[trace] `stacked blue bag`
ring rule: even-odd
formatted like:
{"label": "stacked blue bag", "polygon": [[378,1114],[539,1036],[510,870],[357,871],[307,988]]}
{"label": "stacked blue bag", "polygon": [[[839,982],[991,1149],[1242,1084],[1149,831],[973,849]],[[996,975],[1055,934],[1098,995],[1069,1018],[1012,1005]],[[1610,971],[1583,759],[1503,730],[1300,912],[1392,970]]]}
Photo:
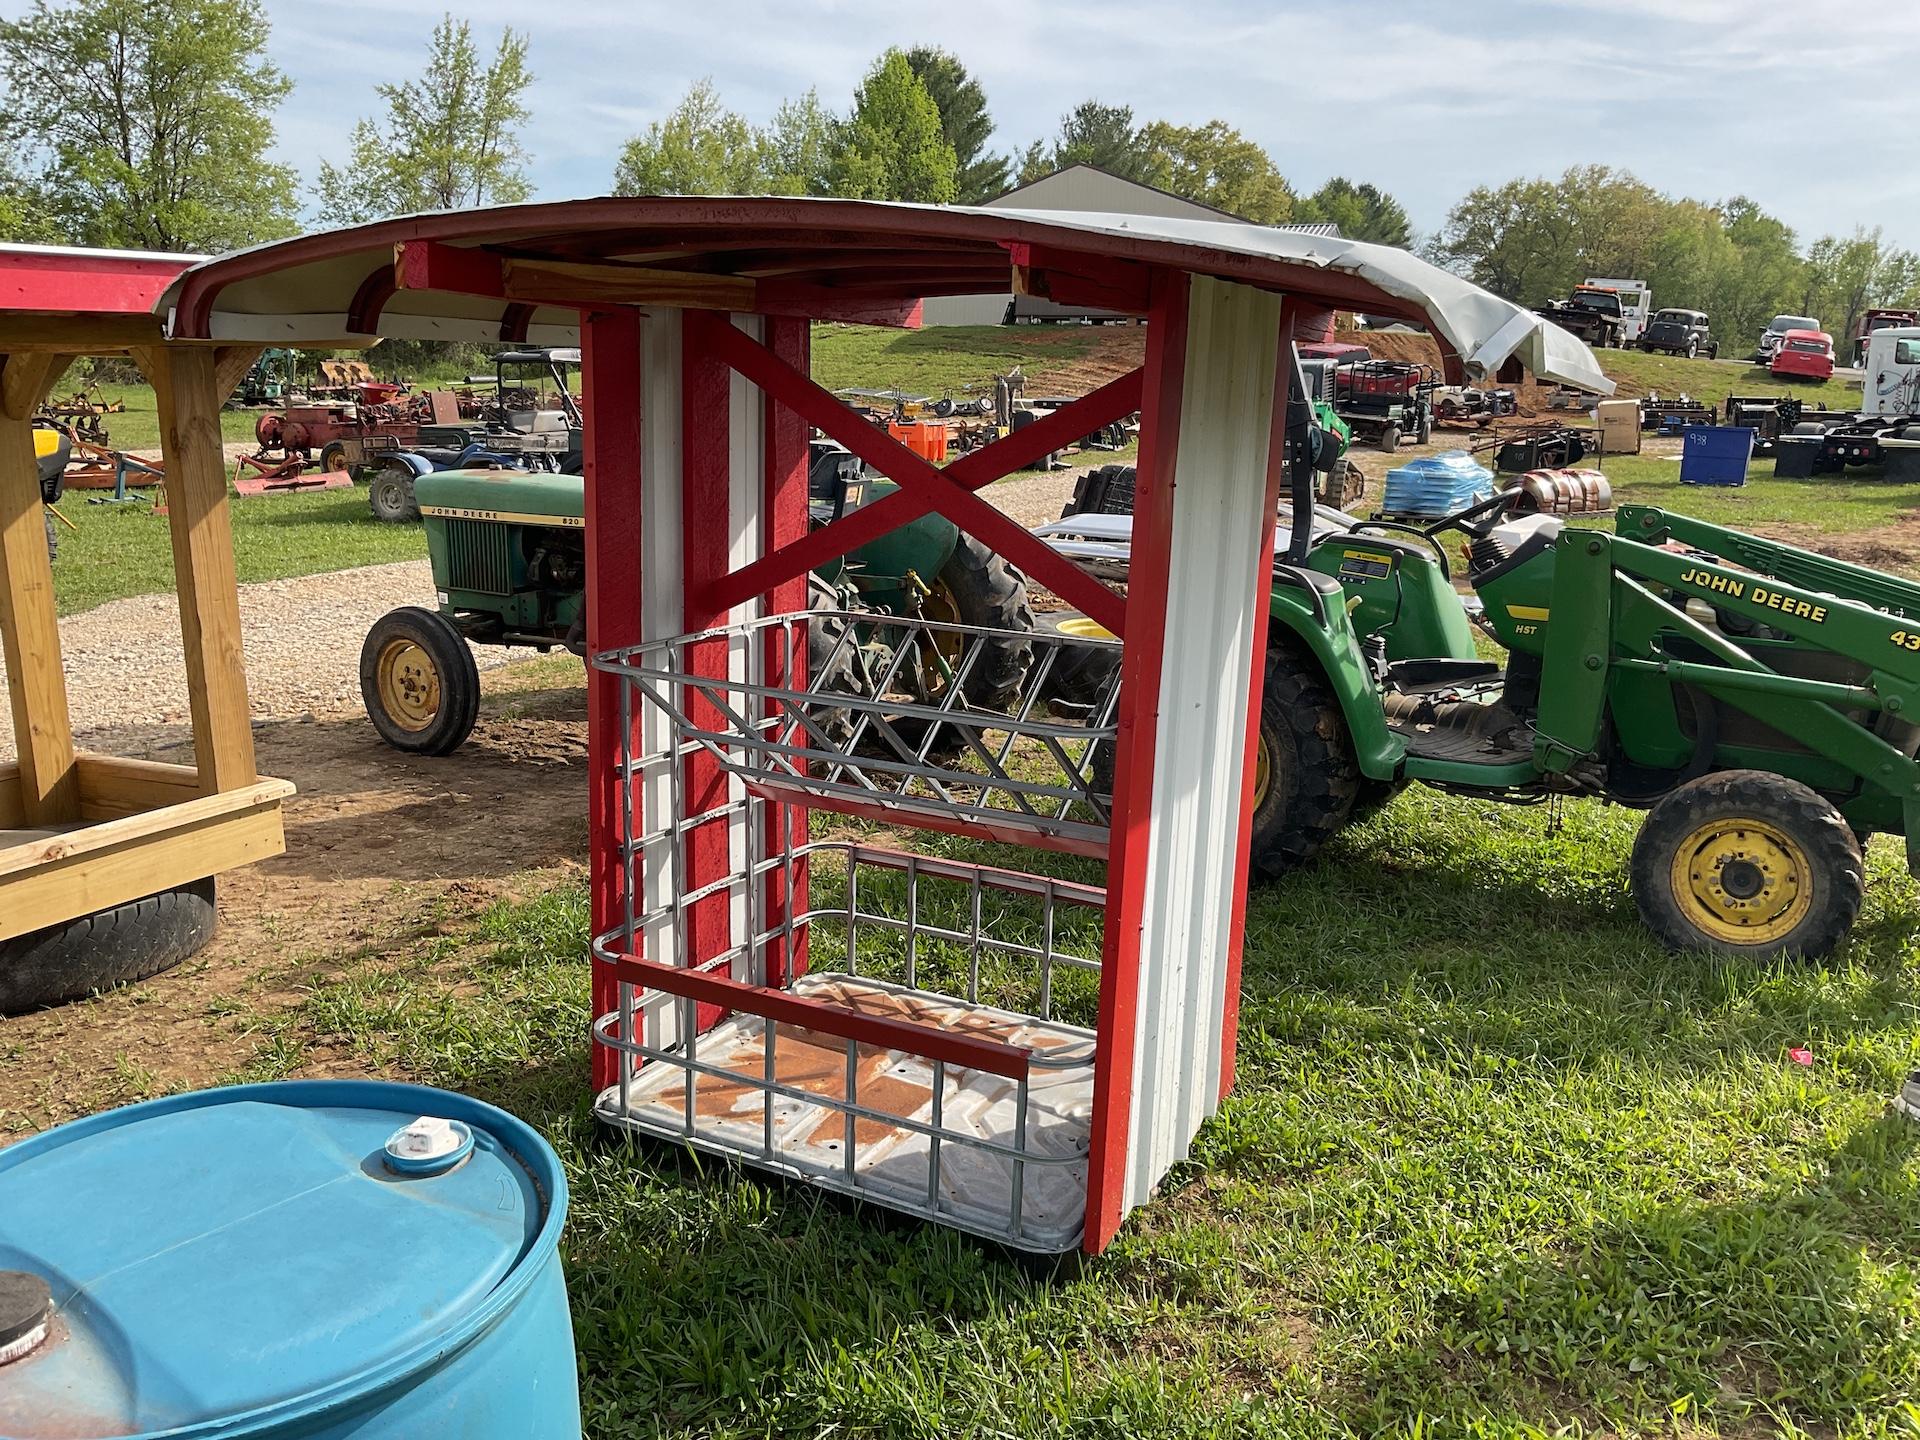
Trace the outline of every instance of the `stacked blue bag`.
{"label": "stacked blue bag", "polygon": [[1381,509],[1384,514],[1439,518],[1496,494],[1494,473],[1473,460],[1465,450],[1455,450],[1411,461],[1388,472]]}

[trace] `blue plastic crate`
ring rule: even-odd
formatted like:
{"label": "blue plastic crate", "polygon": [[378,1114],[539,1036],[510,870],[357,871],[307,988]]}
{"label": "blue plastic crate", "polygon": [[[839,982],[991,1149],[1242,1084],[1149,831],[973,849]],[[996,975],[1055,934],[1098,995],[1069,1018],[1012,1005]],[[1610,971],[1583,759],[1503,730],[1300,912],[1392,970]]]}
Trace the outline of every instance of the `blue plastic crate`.
{"label": "blue plastic crate", "polygon": [[1705,426],[1694,425],[1684,429],[1680,476],[1681,483],[1707,485],[1736,486],[1744,485],[1756,431],[1751,427]]}

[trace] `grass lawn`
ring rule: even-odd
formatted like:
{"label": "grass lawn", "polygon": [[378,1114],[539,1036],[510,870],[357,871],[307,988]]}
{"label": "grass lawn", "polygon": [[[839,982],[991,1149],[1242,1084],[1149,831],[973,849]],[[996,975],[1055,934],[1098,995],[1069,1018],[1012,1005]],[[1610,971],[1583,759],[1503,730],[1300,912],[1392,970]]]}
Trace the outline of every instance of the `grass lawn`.
{"label": "grass lawn", "polygon": [[895,388],[938,396],[950,391],[959,397],[970,386],[990,397],[993,376],[1021,363],[1031,370],[1037,363],[1070,361],[1091,353],[1099,342],[1100,330],[1089,326],[944,327],[914,331],[836,324],[814,326],[812,348],[812,375],[824,388]]}
{"label": "grass lawn", "polygon": [[325,957],[287,982],[307,995],[294,1014],[263,1020],[256,1078],[286,1073],[315,1045],[334,1074],[345,1062],[466,1090],[524,1115],[554,1140],[567,1164],[574,1205],[564,1241],[590,1436],[935,1435],[1214,1436],[1905,1435],[1920,1429],[1920,1129],[1888,1114],[1885,1100],[1920,1052],[1916,892],[1886,842],[1875,848],[1868,908],[1848,950],[1825,966],[1720,964],[1664,954],[1641,931],[1625,886],[1633,815],[1579,802],[1563,814],[1458,801],[1416,790],[1335,843],[1316,867],[1256,892],[1247,924],[1238,1088],[1183,1166],[1102,1259],[1055,1268],[662,1146],[611,1140],[587,1115],[585,892],[571,882],[490,911],[476,929],[353,957]]}
{"label": "grass lawn", "polygon": [[[242,584],[423,557],[426,544],[421,526],[384,524],[371,518],[364,486],[349,490],[332,490],[232,499],[231,507],[238,578]],[[57,508],[79,528],[59,527],[60,554],[54,566],[56,597],[61,614],[88,609],[113,599],[170,590],[174,580],[168,521],[152,514],[147,503],[89,505],[88,497],[112,492],[68,491]]]}
{"label": "grass lawn", "polygon": [[1837,379],[1818,384],[1775,380],[1764,367],[1749,365],[1734,366],[1716,361],[1610,349],[1595,352],[1607,374],[1615,379],[1629,382],[1634,394],[1655,391],[1670,398],[1684,392],[1702,403],[1722,408],[1728,395],[1795,395],[1811,406],[1853,411],[1861,400],[1860,382]]}
{"label": "grass lawn", "polygon": [[[150,387],[143,385],[103,384],[90,398],[108,402],[119,401],[127,407],[125,411],[105,417],[112,448],[139,453],[151,459],[158,455],[160,445],[156,398]],[[221,421],[223,439],[229,443],[252,442],[259,411],[222,411]],[[55,387],[54,400],[63,399],[81,387],[78,379],[71,374]]]}
{"label": "grass lawn", "polygon": [[1600,467],[1612,482],[1615,502],[1650,504],[1719,524],[1765,532],[1771,526],[1804,526],[1830,533],[1864,532],[1886,526],[1920,508],[1920,486],[1890,484],[1877,469],[1851,469],[1843,475],[1823,475],[1799,479],[1774,477],[1771,457],[1756,457],[1750,464],[1748,482],[1739,488],[1682,484],[1679,479],[1679,458],[1645,455],[1608,457]]}

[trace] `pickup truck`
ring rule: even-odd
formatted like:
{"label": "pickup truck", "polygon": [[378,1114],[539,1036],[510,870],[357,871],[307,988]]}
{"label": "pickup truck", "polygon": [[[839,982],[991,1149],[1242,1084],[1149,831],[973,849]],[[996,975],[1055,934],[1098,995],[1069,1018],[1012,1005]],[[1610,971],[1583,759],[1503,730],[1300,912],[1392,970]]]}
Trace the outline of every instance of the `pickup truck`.
{"label": "pickup truck", "polygon": [[1619,348],[1625,345],[1626,316],[1618,293],[1612,290],[1578,285],[1566,302],[1551,302],[1537,308],[1535,313],[1559,325],[1592,346],[1600,348]]}

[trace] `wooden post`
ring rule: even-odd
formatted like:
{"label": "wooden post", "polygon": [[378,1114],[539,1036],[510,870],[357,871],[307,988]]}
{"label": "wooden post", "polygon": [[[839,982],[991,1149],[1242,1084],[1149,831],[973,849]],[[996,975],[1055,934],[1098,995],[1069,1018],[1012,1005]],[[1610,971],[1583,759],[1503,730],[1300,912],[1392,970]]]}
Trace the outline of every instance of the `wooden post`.
{"label": "wooden post", "polygon": [[71,357],[18,353],[0,357],[0,649],[4,650],[19,761],[21,808],[26,823],[35,826],[70,822],[79,819],[78,783],[41,493],[31,425],[33,413],[69,362]]}
{"label": "wooden post", "polygon": [[208,347],[154,347],[137,355],[157,396],[175,571],[200,789],[209,794],[240,788],[258,779],[244,667],[236,576],[221,427],[216,353]]}

